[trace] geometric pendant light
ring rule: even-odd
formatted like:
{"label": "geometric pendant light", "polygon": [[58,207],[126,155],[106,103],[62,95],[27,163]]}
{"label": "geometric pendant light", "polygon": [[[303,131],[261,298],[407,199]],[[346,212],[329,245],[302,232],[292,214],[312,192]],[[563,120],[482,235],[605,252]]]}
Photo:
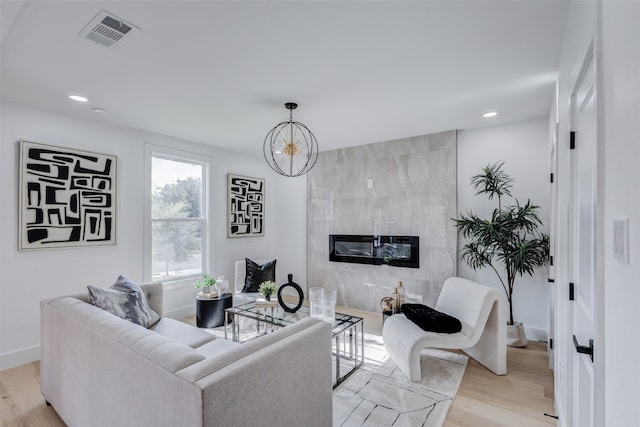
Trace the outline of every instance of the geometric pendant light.
{"label": "geometric pendant light", "polygon": [[289,102],[284,105],[290,112],[290,117],[289,121],[282,122],[275,126],[266,136],[263,147],[264,155],[265,159],[271,168],[281,175],[289,177],[294,177],[302,175],[306,173],[315,165],[318,155],[318,146],[316,138],[310,130],[302,123],[293,121],[292,115],[292,111],[297,108],[297,103]]}

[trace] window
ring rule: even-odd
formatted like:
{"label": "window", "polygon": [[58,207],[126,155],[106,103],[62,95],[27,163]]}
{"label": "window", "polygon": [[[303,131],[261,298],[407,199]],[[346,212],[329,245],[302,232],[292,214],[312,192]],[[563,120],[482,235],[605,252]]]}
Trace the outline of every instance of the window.
{"label": "window", "polygon": [[208,246],[207,236],[206,181],[207,163],[194,158],[178,157],[156,152],[151,152],[150,205],[148,209],[150,220],[150,230],[148,234],[147,273],[151,280],[174,280],[201,275],[206,269],[206,250]]}

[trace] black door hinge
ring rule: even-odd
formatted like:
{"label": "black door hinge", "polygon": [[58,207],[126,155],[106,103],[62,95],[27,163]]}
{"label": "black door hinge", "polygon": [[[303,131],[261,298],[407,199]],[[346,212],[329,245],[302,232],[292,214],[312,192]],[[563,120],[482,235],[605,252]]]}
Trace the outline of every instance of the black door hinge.
{"label": "black door hinge", "polygon": [[550,182],[553,183],[554,181],[554,174],[552,173],[550,173]]}
{"label": "black door hinge", "polygon": [[574,131],[570,131],[570,149],[575,149],[576,141],[576,132]]}
{"label": "black door hinge", "polygon": [[574,301],[575,299],[575,286],[573,282],[570,282],[569,285],[569,299],[570,301]]}
{"label": "black door hinge", "polygon": [[553,256],[548,257],[550,258],[550,265],[552,266],[554,265],[554,261]]}
{"label": "black door hinge", "polygon": [[549,341],[549,348],[552,349],[553,349],[553,338],[550,338]]}
{"label": "black door hinge", "polygon": [[547,279],[548,283],[554,283],[555,281],[553,278],[549,278]]}

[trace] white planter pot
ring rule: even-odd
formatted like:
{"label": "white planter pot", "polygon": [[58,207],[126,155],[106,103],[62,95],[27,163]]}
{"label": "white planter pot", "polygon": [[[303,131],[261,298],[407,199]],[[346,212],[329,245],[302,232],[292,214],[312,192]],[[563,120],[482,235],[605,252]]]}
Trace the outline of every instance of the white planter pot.
{"label": "white planter pot", "polygon": [[520,322],[514,322],[514,325],[507,325],[507,345],[513,347],[525,347],[528,343],[525,332],[523,324]]}

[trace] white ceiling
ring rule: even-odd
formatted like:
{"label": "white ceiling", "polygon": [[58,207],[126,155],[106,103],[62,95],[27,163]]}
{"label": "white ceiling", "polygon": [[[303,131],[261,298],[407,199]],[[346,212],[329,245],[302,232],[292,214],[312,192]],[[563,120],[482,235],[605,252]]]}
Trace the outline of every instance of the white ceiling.
{"label": "white ceiling", "polygon": [[[289,100],[300,104],[293,118],[306,124],[318,138],[320,151],[454,129],[467,129],[511,122],[546,115],[550,107],[568,8],[565,1],[288,1],[37,1],[15,2],[2,0],[1,99],[88,119],[130,127],[260,155],[265,134],[279,122],[289,118],[283,104]],[[119,47],[108,49],[76,36],[102,8],[141,28],[139,33]],[[70,102],[66,95],[74,93],[89,97],[89,105]],[[482,113],[492,110],[500,112],[495,119],[482,119]],[[106,108],[108,114],[94,114],[92,107]]]}

